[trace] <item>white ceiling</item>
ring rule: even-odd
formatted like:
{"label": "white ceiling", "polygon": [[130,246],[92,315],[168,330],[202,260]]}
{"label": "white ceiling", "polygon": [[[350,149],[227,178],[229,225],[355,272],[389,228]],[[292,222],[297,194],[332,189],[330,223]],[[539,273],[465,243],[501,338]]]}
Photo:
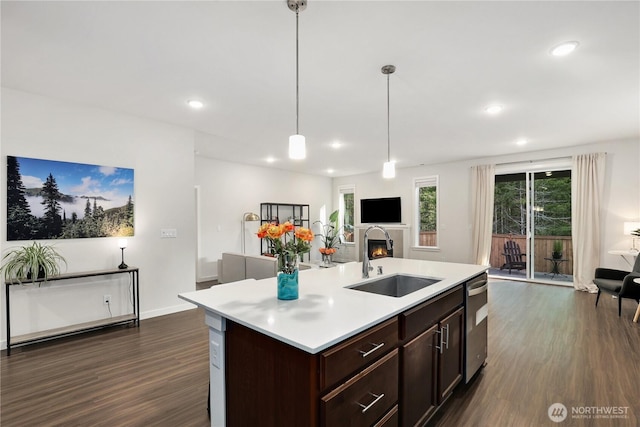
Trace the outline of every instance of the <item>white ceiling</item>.
{"label": "white ceiling", "polygon": [[[391,155],[399,168],[627,138],[640,138],[640,4],[636,1],[561,1],[547,2],[497,1],[447,2],[425,1],[311,1],[300,15],[300,131],[307,139],[307,159],[298,162],[287,159],[288,136],[295,132],[295,14],[288,9],[285,0],[271,1],[10,2],[2,0],[2,86],[182,125],[205,133],[196,142],[198,155],[263,166],[270,155],[277,159],[270,167],[323,175],[332,167],[335,177],[380,170],[387,155],[387,121],[386,78],[379,69],[387,63],[398,67],[390,77],[391,129]],[[567,39],[581,42],[575,53],[562,59],[550,56],[549,49]],[[500,116],[488,116],[482,109],[493,101],[505,106]],[[185,105],[187,98],[204,100],[205,108],[196,112]],[[514,144],[521,137],[530,141],[525,147]],[[343,143],[339,150],[330,148],[334,140]]]}

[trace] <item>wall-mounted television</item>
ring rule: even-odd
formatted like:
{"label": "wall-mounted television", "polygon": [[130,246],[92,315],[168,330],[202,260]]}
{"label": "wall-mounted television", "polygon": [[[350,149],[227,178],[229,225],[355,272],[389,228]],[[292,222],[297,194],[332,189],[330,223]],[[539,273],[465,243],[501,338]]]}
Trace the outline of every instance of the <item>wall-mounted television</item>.
{"label": "wall-mounted television", "polygon": [[392,197],[388,198],[360,199],[360,207],[361,223],[401,223],[402,219],[401,214],[401,197]]}

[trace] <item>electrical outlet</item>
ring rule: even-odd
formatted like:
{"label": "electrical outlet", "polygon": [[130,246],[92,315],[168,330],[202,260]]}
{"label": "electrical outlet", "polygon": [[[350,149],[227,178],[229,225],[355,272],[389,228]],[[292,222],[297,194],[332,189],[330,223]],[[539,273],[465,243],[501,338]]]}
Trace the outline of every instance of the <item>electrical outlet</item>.
{"label": "electrical outlet", "polygon": [[105,305],[109,305],[111,301],[111,295],[105,294],[103,297],[103,302]]}
{"label": "electrical outlet", "polygon": [[220,369],[220,363],[219,356],[220,344],[214,341],[210,341],[210,354],[211,364],[216,367]]}

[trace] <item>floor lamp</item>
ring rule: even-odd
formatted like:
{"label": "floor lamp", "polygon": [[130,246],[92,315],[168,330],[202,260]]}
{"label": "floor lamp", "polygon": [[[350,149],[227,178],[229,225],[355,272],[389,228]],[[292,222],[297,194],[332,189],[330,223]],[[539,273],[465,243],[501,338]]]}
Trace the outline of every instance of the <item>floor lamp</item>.
{"label": "floor lamp", "polygon": [[251,212],[245,212],[243,215],[241,225],[241,250],[242,254],[245,254],[245,223],[248,221],[259,221],[260,217],[256,214]]}

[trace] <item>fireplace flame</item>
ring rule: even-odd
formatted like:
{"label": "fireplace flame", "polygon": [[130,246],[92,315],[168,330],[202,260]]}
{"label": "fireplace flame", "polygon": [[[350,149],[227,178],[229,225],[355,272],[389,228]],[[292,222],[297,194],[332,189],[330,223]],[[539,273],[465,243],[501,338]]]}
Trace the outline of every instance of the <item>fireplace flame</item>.
{"label": "fireplace flame", "polygon": [[371,255],[373,258],[382,257],[386,257],[387,255],[387,250],[381,247],[378,247],[373,250]]}

